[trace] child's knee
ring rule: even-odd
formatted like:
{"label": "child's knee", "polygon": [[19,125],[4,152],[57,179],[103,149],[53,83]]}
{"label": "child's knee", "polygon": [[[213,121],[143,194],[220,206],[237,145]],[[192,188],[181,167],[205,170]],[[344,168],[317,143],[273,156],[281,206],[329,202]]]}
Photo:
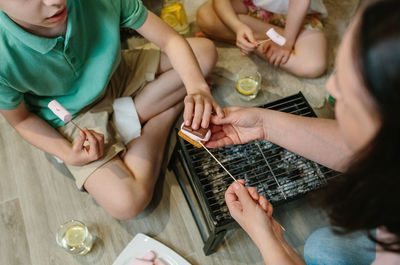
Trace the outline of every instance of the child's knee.
{"label": "child's knee", "polygon": [[213,15],[210,14],[210,11],[212,11],[212,5],[210,1],[204,4],[198,8],[196,15],[196,23],[198,26],[203,32],[207,34],[211,34],[215,24],[214,25],[215,20]]}
{"label": "child's knee", "polygon": [[120,193],[116,196],[113,197],[111,204],[113,204],[109,208],[109,214],[115,218],[121,220],[128,220],[134,218],[140,214],[146,207],[150,203],[152,196],[152,192],[141,191],[136,193],[132,190],[132,191]]}
{"label": "child's knee", "polygon": [[327,68],[327,64],[326,60],[322,60],[318,61],[310,61],[307,63],[303,64],[299,71],[298,75],[302,77],[309,78],[315,78],[319,77],[324,74]]}
{"label": "child's knee", "polygon": [[197,45],[196,46],[194,50],[195,53],[201,69],[203,73],[205,76],[209,74],[217,62],[218,56],[216,48],[214,44],[211,40],[204,38],[196,38]]}

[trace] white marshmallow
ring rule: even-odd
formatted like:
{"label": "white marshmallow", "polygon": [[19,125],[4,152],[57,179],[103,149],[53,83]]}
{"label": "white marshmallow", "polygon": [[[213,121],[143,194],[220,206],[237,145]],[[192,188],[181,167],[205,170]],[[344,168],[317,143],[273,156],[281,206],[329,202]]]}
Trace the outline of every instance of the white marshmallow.
{"label": "white marshmallow", "polygon": [[53,113],[57,116],[63,121],[65,122],[69,122],[72,118],[72,115],[56,100],[52,100],[52,101],[48,103],[48,106]]}
{"label": "white marshmallow", "polygon": [[191,138],[192,140],[197,141],[202,141],[206,142],[210,139],[211,135],[211,130],[208,130],[204,138],[201,138],[185,130],[182,130],[182,129],[184,125],[184,123],[182,123],[181,128],[182,133]]}
{"label": "white marshmallow", "polygon": [[286,43],[286,39],[278,33],[272,28],[270,28],[266,33],[266,34],[272,41],[281,46],[282,46]]}

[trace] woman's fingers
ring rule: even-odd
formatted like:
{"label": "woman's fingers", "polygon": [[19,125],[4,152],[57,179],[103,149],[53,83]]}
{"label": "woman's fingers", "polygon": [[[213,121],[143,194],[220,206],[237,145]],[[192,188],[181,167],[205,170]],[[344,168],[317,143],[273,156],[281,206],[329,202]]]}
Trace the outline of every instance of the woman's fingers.
{"label": "woman's fingers", "polygon": [[254,187],[247,187],[247,189],[249,193],[253,200],[258,201],[260,196],[259,195],[259,194],[256,188]]}
{"label": "woman's fingers", "polygon": [[273,208],[272,204],[268,202],[268,201],[264,196],[260,196],[258,202],[262,209],[266,212],[269,217],[271,217],[273,212]]}

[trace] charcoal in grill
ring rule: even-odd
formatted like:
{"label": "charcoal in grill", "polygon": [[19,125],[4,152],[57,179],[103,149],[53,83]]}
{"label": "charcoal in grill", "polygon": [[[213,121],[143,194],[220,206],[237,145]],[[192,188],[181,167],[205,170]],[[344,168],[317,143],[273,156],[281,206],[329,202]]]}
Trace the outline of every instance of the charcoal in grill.
{"label": "charcoal in grill", "polygon": [[[244,179],[246,186],[256,187],[259,193],[264,196],[275,206],[303,196],[309,192],[326,186],[328,179],[339,174],[334,171],[293,153],[281,147],[264,140],[258,140],[246,144],[229,146],[209,150],[227,169],[236,179]],[[174,171],[188,202],[205,245],[203,249],[206,255],[212,254],[222,242],[227,231],[236,228],[237,224],[230,215],[224,199],[224,193],[233,180],[209,154],[203,148],[199,149],[178,137],[178,139],[170,166]],[[317,117],[301,93],[278,100],[260,107],[308,117]]]}

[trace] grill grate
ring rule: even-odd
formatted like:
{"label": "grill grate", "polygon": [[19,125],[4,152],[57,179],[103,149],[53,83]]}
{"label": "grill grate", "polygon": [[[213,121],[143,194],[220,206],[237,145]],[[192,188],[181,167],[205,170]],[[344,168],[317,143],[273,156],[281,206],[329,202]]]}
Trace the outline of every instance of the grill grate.
{"label": "grill grate", "polygon": [[[243,145],[229,146],[210,150],[213,154],[228,170],[236,179],[244,179],[247,186],[256,187],[259,193],[263,195],[275,206],[303,195],[326,185],[329,178],[336,176],[337,172],[315,163],[267,141],[258,140]],[[183,152],[183,161],[186,165],[188,177],[202,209],[201,210],[206,220],[209,231],[214,231],[216,227],[222,226],[234,222],[230,215],[224,199],[224,193],[233,180],[204,149],[199,149],[178,137],[178,144]],[[313,111],[301,93],[267,104],[261,107],[303,116],[316,117]]]}

